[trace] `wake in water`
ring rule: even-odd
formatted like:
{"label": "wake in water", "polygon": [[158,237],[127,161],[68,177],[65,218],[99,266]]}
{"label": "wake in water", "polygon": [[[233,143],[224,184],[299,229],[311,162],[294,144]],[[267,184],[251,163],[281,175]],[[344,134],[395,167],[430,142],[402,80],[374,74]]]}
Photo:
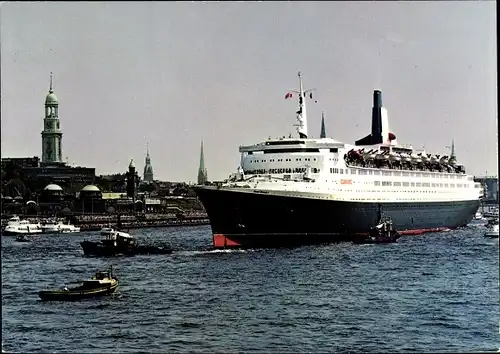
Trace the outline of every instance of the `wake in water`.
{"label": "wake in water", "polygon": [[252,249],[215,249],[210,247],[210,248],[195,250],[197,249],[189,250],[182,250],[174,251],[176,255],[190,256],[207,255],[225,254],[234,253],[243,253],[256,252],[256,250]]}

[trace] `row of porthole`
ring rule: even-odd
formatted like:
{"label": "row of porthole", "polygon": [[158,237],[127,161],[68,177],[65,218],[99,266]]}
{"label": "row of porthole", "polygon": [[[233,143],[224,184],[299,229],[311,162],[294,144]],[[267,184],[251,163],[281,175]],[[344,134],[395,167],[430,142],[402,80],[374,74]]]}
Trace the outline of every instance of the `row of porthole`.
{"label": "row of porthole", "polygon": [[[267,160],[250,160],[249,163],[267,163]],[[269,162],[278,162],[282,162],[283,159],[275,159],[270,159]],[[304,158],[304,161],[311,161],[311,158]],[[302,158],[296,158],[295,161],[302,161]],[[285,162],[290,161],[291,161],[291,159],[287,159],[289,158],[285,159]],[[316,161],[316,158],[313,158],[313,161]]]}

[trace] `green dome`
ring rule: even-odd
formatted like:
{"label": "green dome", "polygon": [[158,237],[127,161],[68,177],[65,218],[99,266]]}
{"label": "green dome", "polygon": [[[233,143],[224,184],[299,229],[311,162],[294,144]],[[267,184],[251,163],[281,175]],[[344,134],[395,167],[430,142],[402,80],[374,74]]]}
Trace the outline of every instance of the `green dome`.
{"label": "green dome", "polygon": [[51,90],[48,95],[46,97],[45,104],[58,104],[58,99],[56,95]]}

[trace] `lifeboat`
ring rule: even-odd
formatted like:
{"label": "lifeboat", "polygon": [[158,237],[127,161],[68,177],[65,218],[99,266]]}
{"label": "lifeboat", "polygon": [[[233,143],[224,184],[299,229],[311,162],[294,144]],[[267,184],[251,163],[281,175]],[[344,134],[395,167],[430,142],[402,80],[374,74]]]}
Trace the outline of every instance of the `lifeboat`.
{"label": "lifeboat", "polygon": [[429,155],[431,154],[427,155],[424,154],[421,156],[422,162],[426,163],[430,162],[430,157]]}
{"label": "lifeboat", "polygon": [[439,163],[439,155],[433,155],[430,157],[430,161],[432,164],[436,164]]}
{"label": "lifeboat", "polygon": [[395,161],[397,162],[401,161],[401,157],[398,155],[400,154],[392,153],[389,156],[389,157],[391,161]]}
{"label": "lifeboat", "polygon": [[421,163],[422,163],[422,161],[421,157],[417,154],[414,153],[410,155],[412,163],[416,164]]}
{"label": "lifeboat", "polygon": [[403,154],[400,154],[402,161],[406,163],[410,163],[412,160],[412,159],[410,155],[406,153],[401,153]]}
{"label": "lifeboat", "polygon": [[444,156],[440,158],[439,162],[442,164],[447,164],[448,162],[448,156]]}

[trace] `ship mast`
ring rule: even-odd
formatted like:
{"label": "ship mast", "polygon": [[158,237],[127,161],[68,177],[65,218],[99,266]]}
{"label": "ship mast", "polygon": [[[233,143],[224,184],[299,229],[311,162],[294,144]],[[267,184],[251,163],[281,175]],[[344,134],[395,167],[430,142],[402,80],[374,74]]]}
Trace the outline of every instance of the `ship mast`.
{"label": "ship mast", "polygon": [[[307,123],[306,100],[306,96],[309,92],[312,99],[312,94],[311,92],[315,89],[305,90],[303,88],[303,84],[301,74],[299,70],[298,74],[299,80],[299,91],[290,90],[298,95],[298,109],[296,113],[297,115],[297,124],[293,125],[297,127],[297,131],[299,135],[299,138],[303,139],[307,139],[308,135],[307,128]],[[291,96],[291,94],[287,94],[286,98]]]}

